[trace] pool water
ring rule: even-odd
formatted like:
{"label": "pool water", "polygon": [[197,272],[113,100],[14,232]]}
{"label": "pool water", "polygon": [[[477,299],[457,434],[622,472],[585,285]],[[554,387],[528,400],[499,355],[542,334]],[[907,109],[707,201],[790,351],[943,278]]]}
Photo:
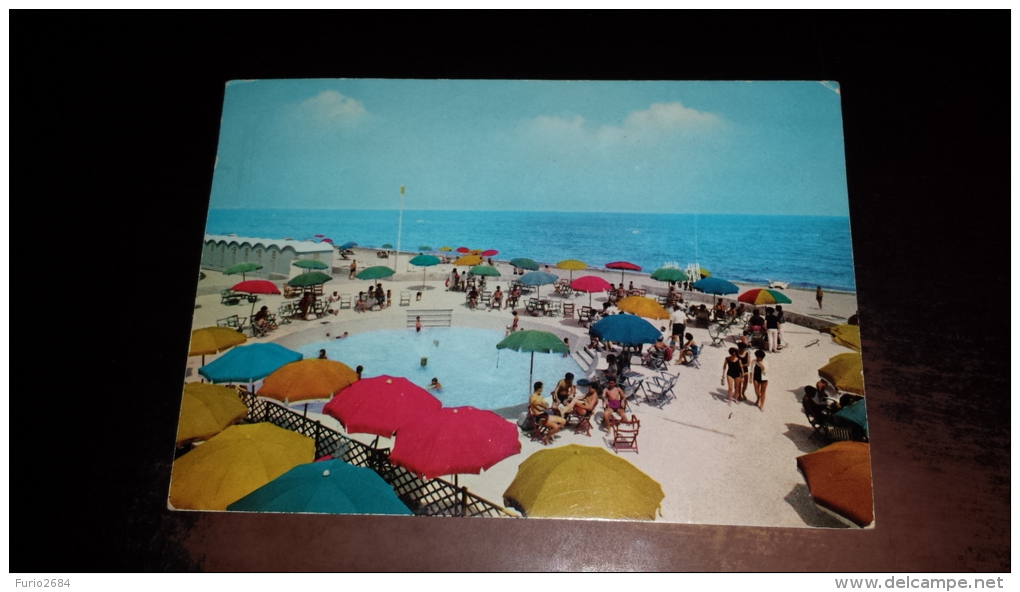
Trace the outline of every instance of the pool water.
{"label": "pool water", "polygon": [[[419,333],[412,330],[383,330],[351,335],[344,339],[315,343],[297,348],[306,358],[317,358],[320,349],[326,349],[328,359],[342,362],[352,368],[362,365],[364,378],[385,374],[403,377],[424,388],[436,377],[444,388],[436,394],[446,407],[471,405],[477,408],[493,410],[525,404],[531,391],[528,381],[532,353],[497,349],[495,345],[505,337],[504,332],[469,328],[428,328]],[[555,354],[534,353],[533,381],[544,382],[546,394],[569,371],[577,378],[582,378],[581,369],[572,357]]]}

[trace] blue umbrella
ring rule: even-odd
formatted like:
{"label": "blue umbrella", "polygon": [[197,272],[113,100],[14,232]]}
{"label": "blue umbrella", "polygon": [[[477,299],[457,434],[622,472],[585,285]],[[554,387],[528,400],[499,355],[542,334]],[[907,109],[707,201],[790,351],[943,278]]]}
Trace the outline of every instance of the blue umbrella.
{"label": "blue umbrella", "polygon": [[862,429],[866,437],[868,434],[868,428],[865,403],[865,399],[861,399],[852,404],[842,408],[833,415],[844,422]]}
{"label": "blue umbrella", "polygon": [[226,507],[228,511],[299,513],[412,515],[411,511],[398,499],[392,487],[370,468],[353,466],[340,459],[299,465]]}
{"label": "blue umbrella", "polygon": [[357,243],[350,241],[339,246],[338,248],[342,250],[350,249],[358,245],[357,244]]}
{"label": "blue umbrella", "polygon": [[[554,283],[560,278],[550,273],[538,271],[534,271],[522,275],[518,280],[519,283],[531,286],[540,286]],[[538,294],[540,295],[540,289]]]}
{"label": "blue umbrella", "polygon": [[736,285],[728,281],[713,277],[707,277],[696,282],[691,286],[695,289],[708,294],[721,295],[738,293],[739,289]]}
{"label": "blue umbrella", "polygon": [[198,369],[199,374],[214,383],[231,382],[252,382],[264,378],[286,364],[303,359],[303,355],[274,343],[256,343],[249,345],[235,347],[217,359]]}
{"label": "blue umbrella", "polygon": [[634,346],[656,342],[662,335],[659,329],[643,318],[628,314],[618,314],[605,317],[592,325],[589,332],[603,340],[618,343],[625,346]]}

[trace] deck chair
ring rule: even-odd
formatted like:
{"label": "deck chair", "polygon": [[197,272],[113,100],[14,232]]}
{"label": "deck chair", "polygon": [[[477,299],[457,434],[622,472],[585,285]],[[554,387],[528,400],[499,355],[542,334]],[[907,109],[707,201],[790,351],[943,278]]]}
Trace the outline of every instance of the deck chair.
{"label": "deck chair", "polygon": [[618,421],[614,423],[613,432],[613,438],[611,445],[614,450],[617,454],[622,450],[638,453],[637,439],[640,427],[640,422],[637,417],[632,414],[628,421]]}
{"label": "deck chair", "polygon": [[579,321],[579,325],[587,327],[591,323],[594,311],[591,307],[587,306],[582,306],[578,314]]}
{"label": "deck chair", "polygon": [[658,376],[654,376],[649,378],[644,386],[645,399],[645,403],[651,405],[661,408],[666,404],[676,398],[674,389],[678,381],[678,375],[674,375],[662,373]]}
{"label": "deck chair", "polygon": [[573,423],[574,434],[579,434],[583,432],[586,436],[590,436],[591,425],[590,421],[593,413],[583,415],[571,412],[564,416],[567,422],[566,427],[570,427]]}
{"label": "deck chair", "polygon": [[635,398],[640,390],[642,390],[645,378],[641,378],[634,380],[630,380],[625,378],[622,374],[619,378],[620,382],[626,380],[626,383],[621,385],[625,395],[625,399],[629,401]]}
{"label": "deck chair", "polygon": [[703,328],[707,329],[711,321],[711,315],[710,311],[706,310],[700,310],[700,309],[696,311],[694,319],[696,329],[697,328]]}
{"label": "deck chair", "polygon": [[488,308],[491,302],[492,291],[488,290],[482,290],[480,294],[479,305]]}
{"label": "deck chair", "polygon": [[729,333],[730,325],[718,324],[715,326],[709,328],[709,334],[712,340],[711,345],[714,347],[721,347],[724,345],[726,337]]}
{"label": "deck chair", "polygon": [[643,359],[642,364],[650,368],[662,371],[666,369],[665,351],[653,347],[650,357],[646,361]]}
{"label": "deck chair", "polygon": [[528,412],[530,421],[532,427],[530,437],[531,441],[539,441],[544,445],[548,445],[550,441],[549,436],[551,429],[545,422],[546,413],[533,414],[529,408]]}
{"label": "deck chair", "polygon": [[241,299],[245,295],[234,293],[230,289],[221,291],[221,304],[228,305],[234,305],[239,304]]}
{"label": "deck chair", "polygon": [[254,323],[250,325],[250,329],[252,337],[254,338],[267,336],[271,329],[270,322],[267,316],[266,324],[260,325],[258,323]]}
{"label": "deck chair", "polygon": [[694,368],[700,368],[700,363],[699,359],[701,354],[704,351],[705,345],[704,341],[700,345],[696,345],[692,346],[692,353],[690,359],[684,365]]}
{"label": "deck chair", "polygon": [[341,294],[340,297],[338,307],[340,310],[345,308],[350,309],[352,306],[352,294]]}
{"label": "deck chair", "polygon": [[411,296],[409,291],[401,291],[399,295],[399,306],[410,306],[410,300]]}
{"label": "deck chair", "polygon": [[533,315],[537,315],[540,309],[540,304],[537,298],[529,298],[526,307],[526,311]]}
{"label": "deck chair", "polygon": [[565,318],[573,318],[575,311],[575,307],[574,303],[562,303],[562,316]]}

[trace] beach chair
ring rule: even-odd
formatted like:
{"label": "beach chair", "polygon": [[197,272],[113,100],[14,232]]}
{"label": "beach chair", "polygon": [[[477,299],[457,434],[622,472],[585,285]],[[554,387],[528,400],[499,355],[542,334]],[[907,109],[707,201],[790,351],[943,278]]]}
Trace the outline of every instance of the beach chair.
{"label": "beach chair", "polygon": [[340,297],[338,307],[340,310],[345,308],[350,309],[352,306],[352,294],[341,294]]}
{"label": "beach chair", "polygon": [[537,298],[529,298],[526,307],[526,311],[536,317],[541,309],[541,306]]}
{"label": "beach chair", "polygon": [[410,306],[410,300],[411,296],[409,291],[401,291],[399,295],[399,306]]}
{"label": "beach chair", "polygon": [[492,292],[489,290],[483,290],[480,294],[479,304],[487,308],[490,305]]}
{"label": "beach chair", "polygon": [[700,345],[696,345],[692,346],[692,354],[690,358],[685,365],[689,367],[696,368],[700,369],[700,363],[699,359],[701,354],[705,348],[705,344],[703,341]]}
{"label": "beach chair", "polygon": [[641,361],[643,365],[656,370],[665,370],[666,366],[665,354],[664,350],[653,348],[651,353],[648,359]]}
{"label": "beach chair", "polygon": [[569,412],[565,417],[567,422],[566,427],[573,425],[574,434],[579,434],[583,432],[586,436],[590,437],[591,423],[590,424],[591,414],[586,414],[582,415],[574,412]]}
{"label": "beach chair", "polygon": [[546,423],[545,419],[547,414],[545,413],[532,413],[529,408],[529,418],[531,426],[530,441],[539,441],[544,445],[548,445],[550,441],[549,436],[551,429]]}
{"label": "beach chair", "polygon": [[621,374],[618,379],[620,383],[625,395],[625,399],[629,401],[636,398],[639,391],[642,390],[645,378],[633,379]]}
{"label": "beach chair", "polygon": [[729,334],[729,325],[717,324],[716,326],[709,328],[709,334],[712,340],[711,345],[714,347],[720,347],[724,344],[726,336]]}
{"label": "beach chair", "polygon": [[223,327],[234,328],[238,330],[238,332],[243,332],[243,330],[247,321],[247,317],[240,317],[236,314],[217,320],[216,323],[217,327]]}
{"label": "beach chair", "polygon": [[565,318],[573,318],[575,311],[575,305],[572,303],[562,303],[562,316]]}
{"label": "beach chair", "polygon": [[578,321],[580,326],[587,327],[591,323],[594,311],[591,307],[587,306],[582,306],[578,313]]}
{"label": "beach chair", "polygon": [[613,438],[611,445],[614,450],[617,454],[621,451],[632,451],[638,454],[638,447],[637,440],[640,428],[640,422],[636,416],[632,414],[630,418],[626,421],[615,421],[613,428]]}
{"label": "beach chair", "polygon": [[221,304],[226,305],[235,305],[239,304],[242,296],[242,294],[235,293],[231,290],[227,289],[221,291]]}
{"label": "beach chair", "polygon": [[654,376],[649,378],[644,386],[645,399],[645,403],[651,405],[655,406],[661,409],[664,405],[676,398],[674,389],[678,381],[678,375],[670,374],[663,372],[658,376]]}
{"label": "beach chair", "polygon": [[711,314],[709,310],[705,309],[706,310],[697,309],[694,316],[695,327],[708,329],[711,321]]}

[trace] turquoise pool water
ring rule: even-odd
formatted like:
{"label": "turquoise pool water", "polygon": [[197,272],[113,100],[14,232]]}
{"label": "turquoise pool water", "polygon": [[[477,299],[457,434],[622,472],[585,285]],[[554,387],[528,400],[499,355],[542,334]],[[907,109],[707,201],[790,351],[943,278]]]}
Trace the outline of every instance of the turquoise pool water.
{"label": "turquoise pool water", "polygon": [[[525,404],[531,391],[528,383],[531,354],[509,350],[496,350],[496,344],[504,338],[504,332],[469,328],[428,328],[419,333],[412,330],[384,330],[352,335],[344,339],[310,344],[296,349],[307,358],[317,357],[320,349],[326,349],[328,359],[340,361],[351,367],[364,366],[363,378],[385,374],[404,377],[423,388],[436,376],[444,389],[435,395],[448,407],[469,405],[482,409],[498,409]],[[544,381],[547,393],[567,372],[573,372],[577,378],[582,378],[580,367],[572,358],[556,354],[535,353],[533,381]],[[426,366],[422,366],[422,358],[427,358]]]}

